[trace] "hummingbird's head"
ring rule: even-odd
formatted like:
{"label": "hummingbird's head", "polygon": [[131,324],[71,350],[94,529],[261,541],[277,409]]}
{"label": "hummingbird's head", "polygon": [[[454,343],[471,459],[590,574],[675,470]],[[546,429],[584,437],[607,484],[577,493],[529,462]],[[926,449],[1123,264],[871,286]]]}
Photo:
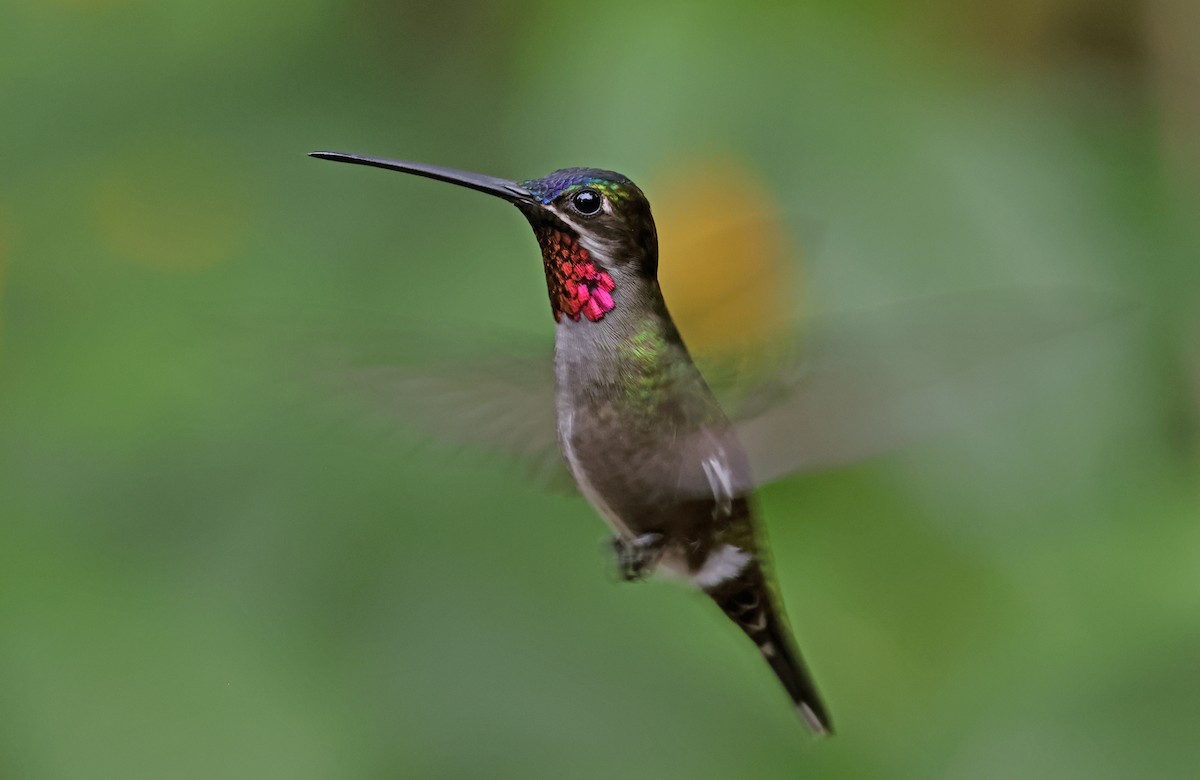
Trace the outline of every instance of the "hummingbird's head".
{"label": "hummingbird's head", "polygon": [[565,315],[576,321],[582,316],[596,322],[615,307],[613,292],[656,278],[658,258],[657,234],[648,201],[640,189],[627,178],[615,172],[586,168],[572,168],[556,171],[545,177],[522,183],[533,198],[515,203],[531,224],[541,248],[552,307],[557,321]]}
{"label": "hummingbird's head", "polygon": [[513,203],[526,217],[535,232],[542,253],[550,299],[556,322],[565,317],[578,322],[582,316],[595,323],[615,308],[624,291],[638,289],[656,280],[658,257],[657,235],[647,199],[639,188],[621,174],[587,167],[558,170],[547,176],[520,183],[472,173],[414,163],[332,152],[313,152],[314,157],[395,170],[447,182],[490,194]]}

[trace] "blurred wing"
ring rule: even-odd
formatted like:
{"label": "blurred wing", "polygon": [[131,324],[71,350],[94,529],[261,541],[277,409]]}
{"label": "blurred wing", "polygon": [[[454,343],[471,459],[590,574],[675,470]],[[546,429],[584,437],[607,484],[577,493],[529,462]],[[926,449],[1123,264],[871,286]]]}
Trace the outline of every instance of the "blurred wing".
{"label": "blurred wing", "polygon": [[1029,382],[1038,378],[1041,361],[1062,358],[1073,343],[1068,337],[1115,317],[1119,309],[1112,301],[1079,291],[1025,289],[990,291],[931,297],[815,320],[805,330],[804,349],[775,348],[772,355],[780,361],[764,380],[762,363],[718,361],[719,384],[749,459],[756,484],[765,484],[795,472],[820,470],[857,462],[958,427],[1028,397]]}
{"label": "blurred wing", "polygon": [[540,359],[508,358],[504,360],[434,364],[345,366],[336,373],[338,383],[395,422],[441,442],[468,446],[498,455],[518,465],[532,481],[555,491],[572,492],[576,489],[558,450],[556,431],[552,355]]}
{"label": "blurred wing", "polygon": [[460,324],[452,333],[434,333],[426,323],[408,324],[377,312],[329,311],[307,312],[281,326],[255,325],[253,333],[270,333],[286,377],[316,391],[320,400],[333,402],[341,413],[349,412],[377,430],[392,430],[454,448],[463,447],[494,454],[519,468],[534,482],[562,493],[576,490],[557,447],[552,341],[517,332],[499,332],[495,325]]}
{"label": "blurred wing", "polygon": [[[1116,313],[1117,307],[1101,295],[1063,289],[1009,289],[921,298],[859,311],[795,320],[808,291],[804,271],[818,237],[810,222],[800,243],[791,235],[803,222],[783,216],[766,180],[741,161],[705,156],[664,172],[655,205],[662,251],[660,278],[669,307],[701,371],[732,419],[749,457],[755,482],[766,483],[794,472],[819,470],[856,462],[971,423],[990,411],[1009,407],[1045,384],[1044,359],[1066,364],[1080,342],[1066,337]],[[703,453],[707,437],[695,434],[695,449]]]}

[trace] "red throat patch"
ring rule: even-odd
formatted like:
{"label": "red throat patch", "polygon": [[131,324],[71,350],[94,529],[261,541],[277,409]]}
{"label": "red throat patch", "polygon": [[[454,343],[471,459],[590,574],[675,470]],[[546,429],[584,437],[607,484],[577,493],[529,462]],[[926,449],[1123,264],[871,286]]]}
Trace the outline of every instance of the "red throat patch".
{"label": "red throat patch", "polygon": [[556,323],[565,315],[578,322],[581,315],[595,323],[615,307],[611,293],[615,286],[610,274],[596,269],[587,252],[571,234],[549,227],[542,227],[535,232],[542,252],[550,300]]}

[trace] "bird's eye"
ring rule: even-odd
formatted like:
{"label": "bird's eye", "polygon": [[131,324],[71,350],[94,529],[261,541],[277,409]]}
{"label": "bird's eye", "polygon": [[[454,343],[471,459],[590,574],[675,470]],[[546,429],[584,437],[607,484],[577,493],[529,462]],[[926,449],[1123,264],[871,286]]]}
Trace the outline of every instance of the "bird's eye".
{"label": "bird's eye", "polygon": [[583,189],[573,195],[571,199],[571,204],[573,209],[582,215],[586,216],[590,216],[594,215],[600,211],[602,204],[602,196],[596,191],[592,189]]}

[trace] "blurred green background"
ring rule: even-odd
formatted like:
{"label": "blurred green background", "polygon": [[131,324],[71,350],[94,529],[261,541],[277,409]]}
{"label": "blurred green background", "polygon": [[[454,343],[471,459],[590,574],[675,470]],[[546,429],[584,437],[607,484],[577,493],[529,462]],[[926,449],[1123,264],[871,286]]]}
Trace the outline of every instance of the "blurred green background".
{"label": "blurred green background", "polygon": [[[1200,503],[1197,422],[1200,406],[1200,11],[1184,0],[1073,0],[757,3],[479,3],[7,0],[0,25],[0,626],[0,776],[7,778],[1009,778],[1194,777],[1200,767]],[[1068,283],[1121,292],[1136,304],[1136,323],[1094,349],[1056,352],[1052,382],[977,425],[849,469],[792,479],[763,491],[762,504],[791,618],[841,731],[833,740],[810,742],[756,653],[704,600],[670,584],[615,585],[600,522],[583,501],[544,493],[488,458],[452,458],[372,425],[289,376],[288,331],[316,321],[338,328],[397,321],[450,342],[552,330],[533,240],[511,207],[452,187],[305,159],[321,147],[400,157],[524,179],[572,164],[616,168],[642,184],[661,216],[665,294],[689,266],[683,243],[739,179],[733,210],[762,197],[800,277],[782,305],[835,310],[932,291]],[[736,278],[752,260],[733,255],[715,263]]]}

